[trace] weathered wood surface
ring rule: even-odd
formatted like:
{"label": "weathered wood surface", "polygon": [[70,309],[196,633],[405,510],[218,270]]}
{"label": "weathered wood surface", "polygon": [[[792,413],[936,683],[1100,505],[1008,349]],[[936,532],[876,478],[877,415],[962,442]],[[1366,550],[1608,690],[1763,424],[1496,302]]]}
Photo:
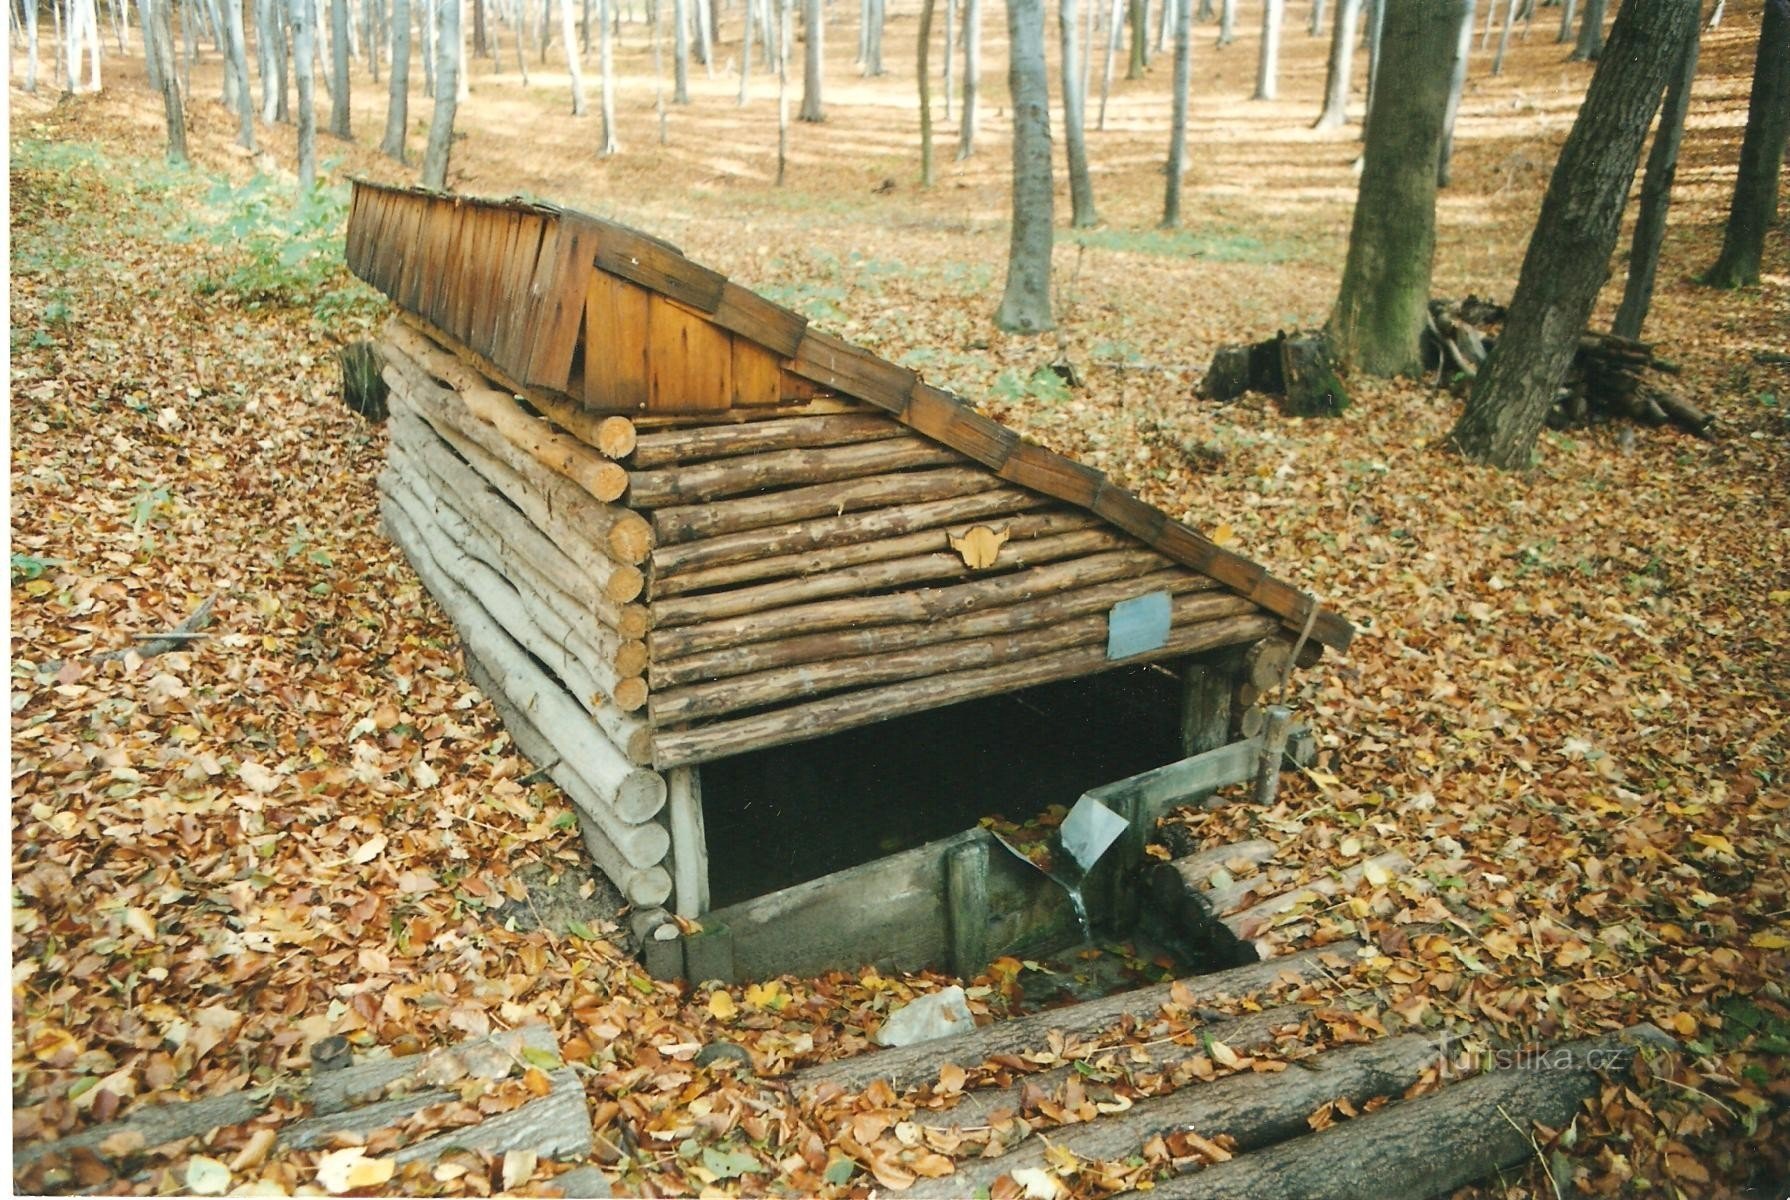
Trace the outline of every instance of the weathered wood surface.
{"label": "weathered wood surface", "polygon": [[653,686],[662,689],[802,663],[824,661],[1038,628],[1088,613],[1103,611],[1123,600],[1158,590],[1177,595],[1210,591],[1217,586],[1209,579],[1172,569],[1059,593],[1043,599],[967,613],[939,620],[838,630],[740,646],[726,646],[673,659],[657,658],[649,668]]}
{"label": "weathered wood surface", "polygon": [[649,471],[637,470],[628,474],[628,503],[640,508],[707,502],[774,488],[836,481],[964,462],[961,455],[928,439],[908,435],[857,445],[777,450]]}
{"label": "weathered wood surface", "polygon": [[1169,1200],[1380,1200],[1389,1196],[1438,1196],[1532,1157],[1531,1127],[1535,1122],[1557,1129],[1570,1123],[1584,1101],[1598,1093],[1601,1073],[1621,1073],[1632,1059],[1632,1040],[1617,1036],[1568,1044],[1549,1051],[1549,1068],[1497,1070],[1451,1084],[1430,1095],[1391,1105],[1316,1133],[1305,1134],[1159,1184],[1150,1195]]}
{"label": "weathered wood surface", "polygon": [[1138,805],[1146,828],[1168,808],[1189,799],[1249,779],[1260,755],[1260,742],[1253,739],[1245,739],[1093,789],[1087,793],[1089,797],[1115,808],[1125,803]]}
{"label": "weathered wood surface", "polygon": [[1272,631],[1279,624],[1270,617],[1250,615],[1205,622],[1174,632],[1159,650],[1118,663],[1106,657],[1104,645],[1059,651],[1019,663],[973,669],[871,688],[796,705],[764,714],[716,722],[688,730],[662,730],[655,733],[656,761],[662,766],[683,765],[814,737],[950,703],[1100,672],[1120,666],[1251,641]]}
{"label": "weathered wood surface", "polygon": [[978,467],[943,467],[792,488],[769,495],[744,497],[712,503],[661,508],[652,513],[652,525],[660,543],[671,544],[818,517],[900,504],[954,498],[991,490],[1001,481]]}
{"label": "weathered wood surface", "polygon": [[[867,655],[799,665],[654,693],[648,702],[655,726],[672,725],[844,690],[1034,659],[1037,655],[1103,643],[1108,633],[1105,616],[1070,619],[1035,629],[941,643],[907,650],[884,649]],[[1201,593],[1179,598],[1172,612],[1176,626],[1185,631],[1206,623],[1255,612],[1248,600],[1225,594]]]}
{"label": "weathered wood surface", "polygon": [[703,815],[700,775],[695,767],[677,767],[667,772],[668,802],[677,915],[686,918],[698,918],[708,911],[710,899],[707,843]]}
{"label": "weathered wood surface", "polygon": [[1308,982],[1327,977],[1335,969],[1346,969],[1361,946],[1357,942],[1341,943],[1244,967],[1127,992],[1062,1009],[1051,1010],[986,1026],[961,1036],[875,1052],[797,1072],[790,1082],[801,1092],[814,1093],[824,1088],[839,1092],[856,1092],[881,1079],[899,1092],[937,1078],[941,1066],[948,1062],[972,1071],[997,1055],[1015,1054],[1046,1045],[1053,1031],[1085,1037],[1115,1028],[1124,1019],[1148,1021],[1173,1000],[1174,988],[1182,988],[1194,1004],[1209,1003],[1223,997],[1246,997],[1284,982]]}
{"label": "weathered wood surface", "polygon": [[640,470],[764,452],[872,442],[899,437],[906,432],[902,424],[880,414],[867,413],[792,417],[741,424],[667,430],[639,435],[628,465]]}
{"label": "weathered wood surface", "polygon": [[[1404,1035],[1366,1045],[1347,1047],[1301,1060],[1299,1069],[1270,1074],[1237,1074],[1204,1084],[1192,1083],[1169,1094],[1142,1098],[1126,1111],[1034,1136],[1006,1156],[968,1160],[952,1175],[922,1182],[904,1195],[916,1200],[942,1200],[974,1194],[1012,1171],[1046,1166],[1049,1149],[1057,1146],[1085,1162],[1120,1161],[1138,1153],[1150,1137],[1187,1131],[1209,1138],[1233,1138],[1239,1151],[1249,1151],[1307,1133],[1310,1114],[1338,1099],[1358,1107],[1377,1097],[1397,1098],[1446,1055],[1446,1041],[1425,1035]],[[1230,1033],[1230,1027],[1255,1023],[1260,1018],[1246,1017],[1211,1029],[1211,1036],[1243,1054],[1264,1043]],[[1122,1052],[1113,1056],[1121,1069],[1130,1069]]]}

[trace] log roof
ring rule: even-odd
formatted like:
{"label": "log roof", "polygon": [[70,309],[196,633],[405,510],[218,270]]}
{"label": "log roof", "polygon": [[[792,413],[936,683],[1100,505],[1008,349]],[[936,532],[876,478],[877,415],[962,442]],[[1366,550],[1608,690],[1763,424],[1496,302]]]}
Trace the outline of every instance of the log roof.
{"label": "log roof", "polygon": [[826,392],[862,401],[1016,484],[1081,508],[1275,615],[1285,626],[1333,649],[1347,648],[1354,630],[1341,616],[1247,558],[1223,547],[1117,485],[1100,471],[1033,444],[908,369],[810,326],[807,318],[744,288],[652,235],[577,211],[523,199],[483,199],[355,180],[345,250],[350,269],[411,314],[430,323],[488,363],[507,386],[569,398],[588,412],[726,418],[730,410],[764,409]]}

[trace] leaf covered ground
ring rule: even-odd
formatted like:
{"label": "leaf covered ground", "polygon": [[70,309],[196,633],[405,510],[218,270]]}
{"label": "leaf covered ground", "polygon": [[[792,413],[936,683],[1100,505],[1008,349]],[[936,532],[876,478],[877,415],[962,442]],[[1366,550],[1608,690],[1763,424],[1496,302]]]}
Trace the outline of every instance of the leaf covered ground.
{"label": "leaf covered ground", "polygon": [[[1790,370],[1790,258],[1775,232],[1762,288],[1712,294],[1688,279],[1714,257],[1743,115],[1757,5],[1747,4],[1708,40],[1650,338],[1720,425],[1718,442],[1606,427],[1544,436],[1538,467],[1520,475],[1470,468],[1437,449],[1459,401],[1423,383],[1362,384],[1341,419],[1291,422],[1255,398],[1217,409],[1191,393],[1215,346],[1321,320],[1336,286],[1353,195],[1353,134],[1311,134],[1321,50],[1289,31],[1286,100],[1247,105],[1251,43],[1199,55],[1187,229],[1155,231],[1166,68],[1116,89],[1110,130],[1091,139],[1105,226],[1059,244],[1059,339],[1005,339],[989,326],[1004,250],[1004,100],[991,70],[980,154],[918,191],[902,82],[857,80],[837,37],[829,122],[797,129],[789,186],[770,186],[775,131],[767,92],[737,111],[725,72],[672,117],[670,147],[656,147],[649,61],[632,28],[622,37],[623,157],[598,164],[591,123],[560,119],[556,83],[477,70],[453,182],[468,191],[538,194],[625,218],[974,400],[1044,443],[1084,458],[1340,607],[1362,633],[1295,685],[1325,749],[1268,811],[1237,805],[1177,818],[1182,846],[1269,836],[1291,881],[1391,848],[1415,860],[1426,889],[1388,883],[1322,911],[1295,910],[1275,936],[1308,944],[1358,936],[1372,947],[1336,995],[1303,994],[1311,1014],[1254,1056],[1206,1045],[1177,1082],[1261,1069],[1401,1023],[1475,1025],[1505,1045],[1653,1022],[1686,1047],[1603,1094],[1570,1130],[1538,1132],[1538,1162],[1481,1194],[1767,1195],[1790,1179],[1790,873],[1783,856],[1790,819]],[[305,1068],[311,1043],[330,1033],[400,1054],[543,1018],[583,1076],[616,1188],[848,1196],[938,1173],[977,1146],[918,1132],[910,1115],[973,1082],[948,1075],[916,1098],[873,1093],[808,1104],[692,1059],[717,1039],[745,1045],[761,1075],[861,1051],[890,1008],[950,981],[862,972],[717,990],[651,982],[595,917],[561,933],[530,930],[527,878],[582,869],[564,798],[535,780],[459,667],[454,634],[377,527],[373,488],[384,437],[335,402],[332,345],[373,328],[382,309],[340,270],[340,189],[293,213],[290,181],[227,149],[232,124],[208,98],[193,101],[197,169],[159,167],[157,110],[130,63],[110,62],[107,93],[60,102],[12,93],[12,779],[14,1140],[32,1144],[165,1099],[220,1094]],[[1441,222],[1437,293],[1507,296],[1547,172],[1587,76],[1537,27],[1498,80],[1475,74]],[[118,1157],[148,1190],[222,1186],[288,1191],[335,1179],[319,1152],[267,1154],[255,1127],[159,1156]],[[551,1187],[545,1173],[470,1159],[439,1175],[408,1167],[387,1189],[475,1192]],[[1176,1143],[1135,1162],[1058,1171],[1083,1194],[1100,1195],[1169,1159],[1208,1160],[1224,1148]],[[108,653],[174,627],[210,598],[209,637],[150,659]],[[1028,1096],[1025,1118],[1046,1125],[1149,1089]],[[46,1168],[25,1187],[125,1186],[98,1157]],[[1026,966],[1006,961],[971,986],[978,1008],[1001,1013]],[[394,165],[326,138],[325,163],[396,179]],[[1136,1037],[1183,1037],[1214,1014],[1170,1011]],[[1069,392],[1038,371],[1061,352],[1089,383]],[[380,112],[378,89],[361,87],[355,113],[364,143]],[[267,130],[272,160],[291,162],[289,131]]]}

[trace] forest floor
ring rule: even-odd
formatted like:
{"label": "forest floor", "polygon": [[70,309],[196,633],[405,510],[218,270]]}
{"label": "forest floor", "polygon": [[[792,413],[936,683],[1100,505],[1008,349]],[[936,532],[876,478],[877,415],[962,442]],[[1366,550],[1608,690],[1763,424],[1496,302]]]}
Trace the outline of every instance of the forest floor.
{"label": "forest floor", "polygon": [[[622,27],[619,158],[595,159],[596,118],[567,119],[563,75],[475,72],[451,179],[461,191],[532,194],[626,220],[965,396],[1040,441],[1088,461],[1341,609],[1361,635],[1297,685],[1325,749],[1267,813],[1239,806],[1177,818],[1202,845],[1269,831],[1309,872],[1384,846],[1429,867],[1436,898],[1386,893],[1309,918],[1309,939],[1365,938],[1358,1021],[1476,1022],[1512,1044],[1653,1021],[1685,1044],[1539,1146],[1536,1163],[1478,1194],[1780,1195],[1790,1174],[1790,865],[1790,374],[1780,360],[1790,325],[1790,246],[1774,231],[1762,288],[1714,293],[1690,281],[1715,255],[1741,131],[1758,5],[1741,4],[1707,40],[1649,336],[1718,425],[1717,441],[1610,426],[1543,435],[1537,467],[1520,475],[1469,467],[1438,448],[1460,401],[1421,382],[1362,383],[1339,419],[1288,421],[1256,396],[1221,408],[1192,397],[1215,346],[1322,321],[1340,275],[1354,190],[1355,132],[1312,133],[1324,50],[1290,22],[1280,102],[1249,103],[1255,31],[1220,52],[1199,37],[1185,228],[1158,231],[1168,63],[1115,88],[1106,130],[1089,139],[1104,226],[1059,236],[1057,336],[1009,339],[991,328],[1007,244],[1004,84],[989,67],[978,155],[959,163],[944,121],[938,186],[919,189],[909,54],[889,53],[889,77],[858,79],[846,29],[833,34],[828,121],[794,126],[788,182],[775,187],[775,89],[761,69],[742,110],[726,46],[656,146],[651,64],[637,23]],[[581,853],[562,797],[534,782],[458,664],[454,634],[378,528],[374,492],[384,437],[336,403],[332,345],[375,327],[381,306],[341,270],[339,185],[292,213],[290,130],[264,126],[262,157],[235,152],[212,61],[195,71],[192,169],[160,166],[161,117],[135,59],[109,58],[106,92],[58,101],[11,90],[13,1137],[72,1130],[151,1099],[219,1093],[304,1064],[307,1044],[329,1031],[402,1051],[540,1017],[583,1062],[599,1122],[640,1138],[617,1186],[854,1195],[938,1169],[939,1158],[900,1140],[900,1104],[871,1102],[843,1124],[688,1064],[690,1047],[722,1037],[745,1043],[766,1069],[857,1051],[891,1007],[948,979],[856,972],[717,992],[648,981],[604,922],[522,933],[491,918],[522,900],[524,872],[577,870]],[[1440,219],[1436,294],[1508,297],[1547,175],[1590,71],[1553,42],[1547,10],[1495,80],[1476,59]],[[371,152],[384,92],[357,75],[355,145],[319,138],[327,176],[409,177]],[[212,597],[210,637],[148,660],[98,657],[174,626]],[[315,1156],[291,1153],[240,1175],[284,1190],[312,1182]],[[477,1170],[449,1181],[412,1171],[392,1186],[452,1192],[491,1185]],[[1038,370],[1064,353],[1088,383],[1069,392]],[[980,979],[979,1005],[998,1008],[1017,963]],[[915,16],[892,13],[887,45],[910,45]],[[992,14],[985,63],[1004,61]]]}

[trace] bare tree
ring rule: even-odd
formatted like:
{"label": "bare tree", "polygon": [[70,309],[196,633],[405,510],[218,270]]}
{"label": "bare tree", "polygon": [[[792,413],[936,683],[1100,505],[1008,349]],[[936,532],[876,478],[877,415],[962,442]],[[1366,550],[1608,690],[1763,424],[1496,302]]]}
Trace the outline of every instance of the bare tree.
{"label": "bare tree", "polygon": [[[1235,39],[1236,0],[1222,0],[1220,5],[1219,20],[1220,27],[1216,45],[1221,47],[1231,45]],[[1178,4],[1187,0],[1172,0]]]}
{"label": "bare tree", "polygon": [[1191,77],[1191,7],[1187,0],[1183,0],[1177,15],[1171,107],[1171,138],[1167,163],[1164,213],[1161,224],[1165,229],[1179,226],[1182,186],[1186,170],[1187,125]]}
{"label": "bare tree", "polygon": [[804,0],[804,28],[805,42],[803,95],[798,119],[807,122],[819,122],[825,119],[822,98],[822,77],[824,57],[824,11],[822,0]]}
{"label": "bare tree", "polygon": [[1651,303],[1687,111],[1698,64],[1700,32],[1694,25],[1669,84],[1646,164],[1622,301],[1612,324],[1612,333],[1638,341]]}
{"label": "bare tree", "polygon": [[1276,99],[1277,89],[1279,47],[1285,0],[1264,0],[1261,41],[1255,90],[1253,99],[1270,101]]}
{"label": "bare tree", "polygon": [[411,43],[410,28],[410,0],[393,0],[392,11],[391,71],[389,81],[387,118],[380,151],[401,164],[407,163],[406,136]]}
{"label": "bare tree", "polygon": [[923,0],[919,23],[917,57],[922,171],[922,187],[931,188],[934,183],[934,168],[929,58],[935,5],[935,0]]}
{"label": "bare tree", "polygon": [[1368,50],[1368,77],[1367,100],[1360,137],[1365,141],[1368,126],[1371,121],[1379,79],[1380,55],[1386,5],[1390,0],[1367,0],[1368,6],[1364,37]]}
{"label": "bare tree", "polygon": [[1561,0],[1561,21],[1556,41],[1557,45],[1572,41],[1575,17],[1577,10],[1577,0]]}
{"label": "bare tree", "polygon": [[1650,0],[1622,5],[1573,127],[1558,158],[1497,344],[1478,376],[1463,414],[1449,438],[1467,457],[1507,468],[1525,467],[1609,268],[1625,201],[1646,135],[1668,77],[1700,12],[1700,0]]}
{"label": "bare tree", "polygon": [[1121,37],[1123,0],[1111,0],[1108,24],[1108,34],[1102,76],[1102,85],[1097,126],[1100,131],[1106,130],[1106,117],[1114,71],[1114,65]]}
{"label": "bare tree", "polygon": [[1361,0],[1340,0],[1333,20],[1331,45],[1327,69],[1324,107],[1313,127],[1320,130],[1338,129],[1346,123],[1354,53],[1354,29],[1361,12]]}
{"label": "bare tree", "polygon": [[1127,80],[1138,80],[1143,78],[1148,64],[1149,51],[1147,34],[1148,18],[1148,0],[1128,0],[1129,46]]}
{"label": "bare tree", "polygon": [[1702,281],[1717,287],[1749,286],[1760,282],[1765,233],[1776,214],[1780,176],[1790,125],[1790,0],[1767,0],[1762,20],[1739,166],[1721,253]]}
{"label": "bare tree", "polygon": [[980,72],[981,16],[981,0],[964,0],[963,87],[959,146],[957,156],[959,160],[968,159],[974,152],[974,140],[977,127]]}
{"label": "bare tree", "polygon": [[1308,25],[1308,35],[1315,37],[1322,35],[1326,14],[1326,7],[1325,0],[1312,0]]}
{"label": "bare tree", "polygon": [[1605,0],[1586,0],[1575,49],[1569,57],[1569,61],[1597,61],[1601,56],[1604,46],[1603,21],[1606,5]]}
{"label": "bare tree", "polygon": [[864,7],[864,21],[862,33],[863,51],[861,57],[863,75],[867,77],[879,77],[885,73],[882,58],[882,41],[885,18],[885,0],[866,0]]}
{"label": "bare tree", "polygon": [[[245,39],[240,0],[224,0],[223,11],[228,59],[238,81],[234,99],[239,121],[237,144],[249,150],[255,149],[254,106],[249,84]],[[37,0],[27,0],[34,7]]]}
{"label": "bare tree", "polygon": [[755,10],[753,0],[746,0],[744,7],[744,18],[740,60],[740,82],[736,104],[742,108],[747,104],[750,82]]}
{"label": "bare tree", "polygon": [[459,0],[444,0],[439,6],[439,24],[436,37],[437,49],[434,104],[422,169],[422,182],[425,187],[445,190],[459,93],[458,82],[461,37]]}
{"label": "bare tree", "polygon": [[[1504,59],[1508,49],[1511,30],[1520,0],[1507,0],[1497,48],[1490,73],[1495,77],[1501,75]],[[1488,0],[1495,7],[1496,0]]]}
{"label": "bare tree", "polygon": [[570,0],[565,0],[560,4],[561,22],[561,36],[568,67],[572,105],[572,115],[577,118],[586,115],[587,110],[584,92],[578,42],[576,38],[576,23]]}
{"label": "bare tree", "polygon": [[1339,358],[1357,369],[1380,376],[1415,373],[1421,366],[1419,341],[1425,325],[1434,253],[1437,171],[1451,71],[1450,46],[1471,23],[1470,0],[1387,0],[1382,48],[1386,58],[1386,79],[1368,132],[1344,275],[1327,331]]}
{"label": "bare tree", "polygon": [[943,120],[950,122],[953,115],[954,69],[959,0],[947,0],[944,27],[944,42],[942,68]]}
{"label": "bare tree", "polygon": [[1042,0],[1007,0],[1007,22],[1009,37],[1009,88],[1013,106],[1012,167],[1012,209],[1008,271],[1003,296],[994,320],[999,328],[1009,332],[1038,333],[1052,328],[1050,285],[1053,238],[1053,198],[1047,75],[1044,46],[1044,14]]}
{"label": "bare tree", "polygon": [[615,0],[599,0],[598,9],[599,40],[600,100],[602,130],[599,146],[599,157],[609,157],[619,152],[619,144],[616,133],[614,73],[613,58],[614,23],[610,16]]}
{"label": "bare tree", "polygon": [[[1448,88],[1438,165],[1438,185],[1446,187],[1451,183],[1451,170],[1453,134],[1467,75],[1472,40],[1475,0],[1466,0],[1457,41],[1451,57],[1452,68]],[[1495,7],[1497,0],[1487,0],[1489,6]]]}
{"label": "bare tree", "polygon": [[778,107],[779,131],[776,185],[780,187],[785,183],[788,154],[789,126],[788,82],[791,33],[793,17],[793,0],[776,0],[778,11]]}
{"label": "bare tree", "polygon": [[[150,16],[144,28],[146,50],[153,53],[157,62],[157,73],[161,86],[168,137],[167,158],[171,163],[182,164],[188,162],[188,155],[183,105],[175,61],[171,10],[173,0],[153,0]],[[78,19],[72,13],[68,23],[72,26],[79,24]]]}
{"label": "bare tree", "polygon": [[673,74],[674,78],[673,103],[681,105],[690,104],[688,89],[689,60],[688,5],[690,0],[674,0],[673,14],[674,34]]}
{"label": "bare tree", "polygon": [[27,51],[26,79],[24,86],[26,92],[35,94],[38,86],[39,51],[39,7],[38,0],[25,0]]}
{"label": "bare tree", "polygon": [[301,192],[311,192],[316,182],[315,114],[314,97],[314,28],[310,0],[288,0],[288,21],[292,34],[292,52],[297,94],[297,138],[299,180]]}
{"label": "bare tree", "polygon": [[1098,223],[1088,166],[1085,135],[1085,101],[1079,59],[1076,0],[1059,0],[1058,15],[1061,60],[1060,71],[1067,160],[1072,203],[1072,226],[1079,228],[1092,227]]}
{"label": "bare tree", "polygon": [[330,0],[332,75],[330,133],[334,136],[351,141],[350,93],[349,72],[350,61],[349,30],[350,25],[347,0]]}

